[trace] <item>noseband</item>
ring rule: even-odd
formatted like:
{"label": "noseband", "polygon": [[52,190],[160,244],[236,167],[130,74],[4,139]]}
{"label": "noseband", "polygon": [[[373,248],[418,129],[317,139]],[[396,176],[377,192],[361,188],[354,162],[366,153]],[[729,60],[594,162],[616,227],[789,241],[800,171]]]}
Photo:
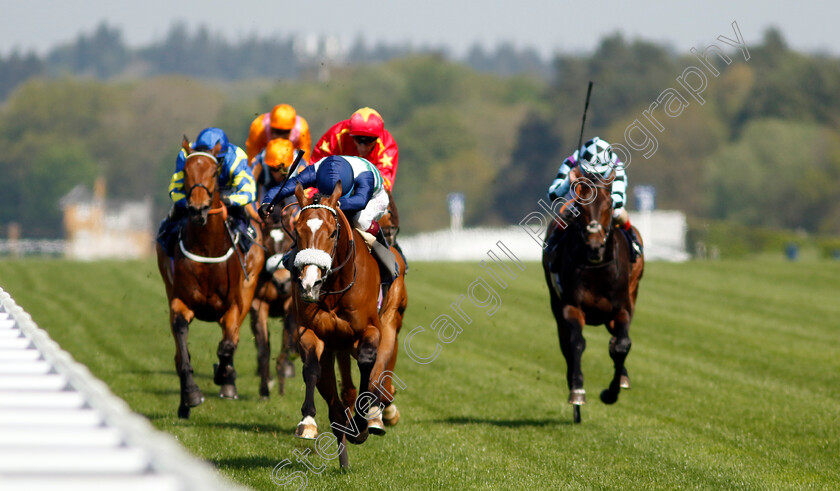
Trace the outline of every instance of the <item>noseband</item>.
{"label": "noseband", "polygon": [[[332,268],[335,258],[338,243],[341,233],[341,223],[338,217],[338,213],[334,208],[321,204],[311,204],[301,208],[300,212],[309,209],[326,209],[332,214],[336,223],[336,233],[333,241],[331,253],[327,254],[324,250],[313,248],[304,249],[298,252],[294,260],[294,267],[300,270],[304,267],[309,265],[313,265],[325,271],[322,280],[324,281],[331,275],[342,269],[355,254],[355,242],[351,235],[349,241],[350,250],[340,265],[336,268]],[[322,291],[320,295],[330,295],[343,293],[349,290],[355,283],[357,269],[354,267],[353,279],[347,286],[340,290],[327,292]],[[300,283],[300,277],[294,279]]]}

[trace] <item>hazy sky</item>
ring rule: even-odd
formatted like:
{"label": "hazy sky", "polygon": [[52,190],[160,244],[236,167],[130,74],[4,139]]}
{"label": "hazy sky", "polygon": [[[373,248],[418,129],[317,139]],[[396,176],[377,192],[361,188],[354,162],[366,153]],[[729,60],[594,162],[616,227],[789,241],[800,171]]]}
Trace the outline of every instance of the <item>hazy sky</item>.
{"label": "hazy sky", "polygon": [[731,23],[736,20],[747,43],[760,42],[763,31],[770,26],[778,26],[791,48],[840,54],[840,4],[830,1],[705,0],[690,2],[657,0],[648,2],[625,0],[621,1],[477,0],[394,0],[378,2],[343,0],[254,1],[248,0],[0,0],[0,54],[6,55],[16,48],[24,52],[34,49],[41,55],[56,44],[73,41],[80,32],[89,33],[103,20],[122,31],[124,41],[131,47],[139,47],[164,37],[174,22],[183,21],[192,32],[201,24],[233,41],[252,35],[260,37],[285,37],[291,34],[335,34],[348,45],[361,35],[368,45],[381,41],[392,43],[410,42],[414,46],[448,47],[454,55],[462,55],[475,41],[489,48],[501,42],[510,42],[519,47],[533,46],[546,56],[556,51],[591,51],[603,35],[621,31],[629,39],[637,38],[666,43],[679,53],[712,42],[720,35],[733,36]]}

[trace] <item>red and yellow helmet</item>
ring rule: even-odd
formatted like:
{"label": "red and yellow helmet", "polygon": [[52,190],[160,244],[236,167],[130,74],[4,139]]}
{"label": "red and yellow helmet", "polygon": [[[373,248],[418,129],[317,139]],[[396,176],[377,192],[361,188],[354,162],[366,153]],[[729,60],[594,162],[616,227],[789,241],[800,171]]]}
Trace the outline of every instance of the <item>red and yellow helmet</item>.
{"label": "red and yellow helmet", "polygon": [[296,112],[294,108],[287,104],[280,104],[273,108],[270,115],[270,126],[275,129],[282,130],[290,130],[295,127],[296,117]]}
{"label": "red and yellow helmet", "polygon": [[365,136],[381,138],[384,128],[384,123],[382,118],[376,110],[368,107],[364,107],[353,113],[350,119],[349,132],[351,136]]}
{"label": "red and yellow helmet", "polygon": [[291,141],[282,138],[278,138],[269,141],[265,151],[264,162],[271,168],[275,170],[282,169],[288,169],[294,160],[294,146]]}

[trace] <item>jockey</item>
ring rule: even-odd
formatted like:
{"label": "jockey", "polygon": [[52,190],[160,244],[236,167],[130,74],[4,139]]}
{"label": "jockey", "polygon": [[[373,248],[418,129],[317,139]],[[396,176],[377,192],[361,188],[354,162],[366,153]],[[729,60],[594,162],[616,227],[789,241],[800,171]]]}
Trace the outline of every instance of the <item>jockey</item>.
{"label": "jockey", "polygon": [[277,195],[282,200],[294,194],[296,185],[300,183],[304,188],[315,186],[320,194],[331,195],[337,184],[341,181],[343,193],[337,204],[355,228],[360,232],[371,251],[380,264],[383,283],[391,283],[398,276],[399,271],[394,255],[390,250],[377,221],[386,212],[389,202],[388,196],[384,188],[383,179],[377,168],[364,158],[349,156],[328,156],[303,169],[298,175],[290,178],[282,188],[275,186],[268,190],[259,209],[260,216],[265,217],[271,212],[271,203]]}
{"label": "jockey", "polygon": [[266,147],[269,141],[279,138],[291,141],[295,148],[305,152],[303,159],[308,163],[311,146],[311,137],[308,123],[304,118],[298,115],[293,107],[287,104],[281,104],[274,107],[270,112],[259,115],[251,122],[248,138],[246,142],[246,152],[250,163]]}
{"label": "jockey", "polygon": [[364,107],[353,113],[350,119],[338,122],[329,129],[316,144],[310,161],[315,162],[329,155],[358,156],[363,158],[374,164],[381,174],[385,189],[391,191],[393,187],[398,165],[399,152],[396,142],[390,133],[384,127],[383,119],[377,111],[368,107]]}
{"label": "jockey", "polygon": [[[245,232],[248,227],[248,215],[243,208],[254,203],[256,196],[255,183],[247,165],[247,156],[242,149],[230,143],[224,131],[218,128],[210,127],[201,131],[194,142],[189,145],[196,151],[212,151],[218,143],[221,148],[217,158],[221,165],[218,180],[222,203],[227,207],[229,216],[236,218],[235,228]],[[171,179],[169,187],[169,194],[173,204],[168,215],[161,223],[158,235],[158,241],[171,258],[173,249],[175,233],[179,230],[186,215],[187,199],[183,188],[184,170],[187,154],[182,148],[176,159],[176,170]]]}
{"label": "jockey", "polygon": [[[628,213],[625,208],[625,201],[627,182],[627,178],[623,164],[612,150],[610,144],[596,136],[584,143],[582,147],[564,160],[559,169],[557,175],[548,190],[548,197],[551,202],[562,197],[571,201],[569,194],[571,183],[569,176],[572,169],[579,165],[589,172],[599,174],[606,178],[615,168],[615,177],[611,185],[611,195],[613,202],[613,220],[630,238],[636,254],[642,255],[642,248],[631,225]],[[556,237],[550,238],[547,246],[552,248],[556,246],[561,234],[555,234]],[[631,253],[631,258],[635,262],[636,255]]]}
{"label": "jockey", "polygon": [[[261,167],[260,177],[257,185],[267,190],[282,183],[289,171],[290,167],[297,155],[301,150],[295,148],[292,141],[280,138],[269,141],[266,147],[261,151],[257,155],[252,161],[252,168]],[[299,174],[301,166],[296,169],[295,175]]]}

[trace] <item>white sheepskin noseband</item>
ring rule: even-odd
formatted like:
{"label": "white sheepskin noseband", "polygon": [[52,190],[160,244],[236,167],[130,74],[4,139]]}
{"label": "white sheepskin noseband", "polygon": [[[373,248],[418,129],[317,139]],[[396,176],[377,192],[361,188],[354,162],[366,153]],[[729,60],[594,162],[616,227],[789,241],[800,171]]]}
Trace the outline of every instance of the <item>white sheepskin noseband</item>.
{"label": "white sheepskin noseband", "polygon": [[332,263],[332,258],[328,253],[322,250],[314,248],[309,248],[299,251],[295,257],[294,265],[297,269],[301,269],[305,266],[310,265],[314,265],[323,270],[330,270]]}

